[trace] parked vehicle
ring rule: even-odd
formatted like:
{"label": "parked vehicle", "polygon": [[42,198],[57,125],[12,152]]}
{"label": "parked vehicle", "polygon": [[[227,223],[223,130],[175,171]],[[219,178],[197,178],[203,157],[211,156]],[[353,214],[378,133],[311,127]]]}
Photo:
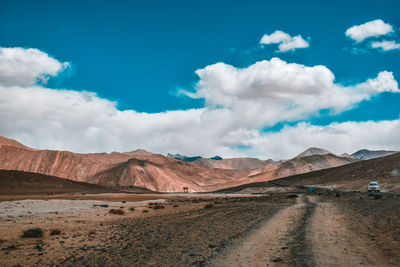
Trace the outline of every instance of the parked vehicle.
{"label": "parked vehicle", "polygon": [[374,191],[379,192],[380,190],[380,189],[379,185],[377,181],[371,181],[368,186],[368,192]]}

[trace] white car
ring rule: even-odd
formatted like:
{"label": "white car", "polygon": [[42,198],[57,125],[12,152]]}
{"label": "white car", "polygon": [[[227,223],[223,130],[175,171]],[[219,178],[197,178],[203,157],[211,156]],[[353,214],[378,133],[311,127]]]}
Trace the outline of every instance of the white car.
{"label": "white car", "polygon": [[379,192],[380,190],[380,189],[379,185],[377,181],[371,181],[368,186],[368,192],[374,191]]}

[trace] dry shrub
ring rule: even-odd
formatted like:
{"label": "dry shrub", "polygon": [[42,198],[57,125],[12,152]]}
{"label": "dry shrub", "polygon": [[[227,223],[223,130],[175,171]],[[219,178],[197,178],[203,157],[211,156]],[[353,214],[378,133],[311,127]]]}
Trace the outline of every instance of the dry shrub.
{"label": "dry shrub", "polygon": [[242,232],[236,232],[234,236],[237,237],[238,237],[242,236]]}
{"label": "dry shrub", "polygon": [[135,209],[134,207],[130,207],[129,210],[133,212]]}
{"label": "dry shrub", "polygon": [[23,232],[24,233],[20,236],[23,238],[39,238],[43,236],[43,232],[41,228],[33,228],[29,229]]}
{"label": "dry shrub", "polygon": [[215,206],[211,203],[207,204],[203,207],[206,209],[208,209],[213,207]]}
{"label": "dry shrub", "polygon": [[160,204],[157,204],[153,206],[153,209],[164,209],[165,207],[164,206]]}
{"label": "dry shrub", "polygon": [[144,213],[148,213],[150,211],[146,210],[141,211]]}
{"label": "dry shrub", "polygon": [[180,206],[176,204],[172,206],[175,208]]}
{"label": "dry shrub", "polygon": [[52,229],[50,232],[50,234],[51,236],[56,235],[60,235],[61,234],[61,230],[57,229]]}
{"label": "dry shrub", "polygon": [[112,214],[116,214],[120,215],[124,214],[124,211],[120,209],[112,209],[108,212]]}

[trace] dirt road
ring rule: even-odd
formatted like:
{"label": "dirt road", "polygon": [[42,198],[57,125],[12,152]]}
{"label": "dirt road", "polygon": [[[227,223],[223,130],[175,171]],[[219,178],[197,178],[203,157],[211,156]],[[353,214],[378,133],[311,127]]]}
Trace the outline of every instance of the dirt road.
{"label": "dirt road", "polygon": [[381,266],[396,265],[395,261],[386,257],[374,242],[357,232],[349,230],[348,220],[335,202],[321,202],[320,197],[301,195],[296,203],[281,210],[268,220],[258,229],[208,263],[212,266],[322,266]]}

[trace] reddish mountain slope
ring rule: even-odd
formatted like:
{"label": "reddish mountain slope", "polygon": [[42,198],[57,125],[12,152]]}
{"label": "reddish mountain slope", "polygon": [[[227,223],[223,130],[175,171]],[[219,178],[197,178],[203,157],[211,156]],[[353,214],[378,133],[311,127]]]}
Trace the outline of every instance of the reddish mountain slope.
{"label": "reddish mountain slope", "polygon": [[1,136],[0,137],[0,147],[4,145],[8,146],[12,146],[26,149],[30,149],[31,148],[27,147],[20,143],[15,140],[11,139]]}
{"label": "reddish mountain slope", "polygon": [[[358,161],[359,160],[348,158],[344,158],[336,156],[332,154],[326,154],[324,155],[317,155],[307,156],[299,158],[297,157],[290,160],[286,161],[279,165],[268,165],[262,169],[255,170],[250,173],[248,177],[242,178],[231,184],[224,184],[225,188],[237,186],[245,184],[266,181],[274,180],[280,178],[290,176],[297,174],[307,173],[323,169],[344,165]],[[220,188],[213,188],[213,190],[217,190]]]}
{"label": "reddish mountain slope", "polygon": [[251,178],[261,181],[271,180],[283,177],[290,176],[297,174],[306,173],[314,171],[348,164],[357,161],[357,160],[349,158],[344,158],[331,154],[327,154],[321,155],[317,154],[317,155],[306,156],[301,158],[297,157],[293,159],[287,161],[277,166],[268,166],[262,170],[257,170],[251,174]]}
{"label": "reddish mountain slope", "polygon": [[7,141],[0,145],[0,169],[9,170],[15,170],[38,173],[54,176],[77,181],[108,186],[130,186],[145,187],[151,190],[162,191],[182,191],[182,187],[188,187],[190,191],[202,191],[211,185],[217,187],[221,184],[231,183],[240,177],[247,176],[247,172],[206,168],[192,163],[184,162],[164,156],[141,151],[136,151],[132,153],[118,153],[78,154],[66,151],[38,150],[29,149],[19,145],[16,146],[7,139],[3,139]]}
{"label": "reddish mountain slope", "polygon": [[370,181],[378,181],[381,187],[381,191],[386,192],[400,192],[400,153],[369,160],[359,161],[351,164],[305,173],[282,178],[273,181],[273,184],[269,182],[258,182],[241,185],[235,188],[226,189],[226,191],[233,192],[242,190],[248,188],[258,188],[275,186],[277,184],[287,186],[311,186],[324,187],[336,189],[340,189],[346,191],[358,190],[363,191],[367,191],[367,186]]}
{"label": "reddish mountain slope", "polygon": [[[268,164],[269,162],[256,159],[229,159],[218,168],[210,168],[193,163],[187,162],[141,150],[123,153],[113,152],[114,153],[80,154],[65,151],[37,150],[28,148],[13,140],[5,138],[0,138],[0,169],[38,173],[76,181],[107,186],[118,186],[122,187],[129,186],[144,187],[151,190],[167,192],[174,191],[182,191],[184,187],[188,187],[191,192],[211,191],[253,182],[270,180],[278,178],[347,164],[354,161],[354,159],[338,157],[332,154],[307,156],[286,161],[282,163]],[[262,165],[262,169],[250,170]],[[223,162],[223,160],[215,160],[215,162]]]}

